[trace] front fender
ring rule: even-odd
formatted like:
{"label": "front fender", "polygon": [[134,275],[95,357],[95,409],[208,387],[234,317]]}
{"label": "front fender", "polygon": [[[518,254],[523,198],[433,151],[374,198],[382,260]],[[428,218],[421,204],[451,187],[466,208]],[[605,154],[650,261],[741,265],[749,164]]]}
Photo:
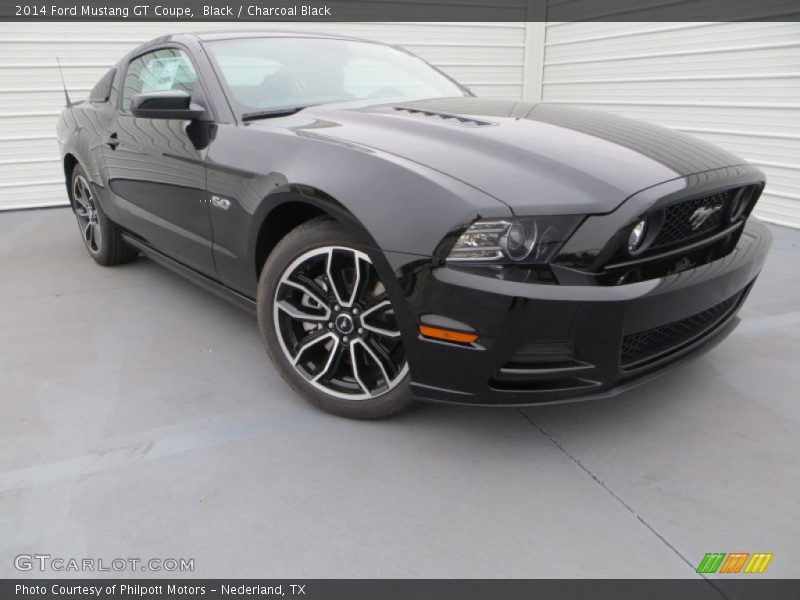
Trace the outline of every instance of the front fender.
{"label": "front fender", "polygon": [[273,211],[285,204],[292,202],[301,202],[329,215],[342,225],[353,236],[366,246],[373,248],[379,248],[379,244],[359,219],[339,201],[323,191],[311,186],[299,184],[287,184],[273,189],[257,207],[253,217],[248,237],[251,256],[256,256],[257,252],[258,234],[261,226]]}
{"label": "front fender", "polygon": [[[209,148],[208,163],[208,184],[210,192],[228,198],[241,209],[242,215],[253,216],[263,202],[270,202],[269,196],[287,189],[314,190],[309,195],[333,199],[356,217],[382,250],[431,255],[443,237],[454,228],[479,216],[506,216],[510,214],[508,207],[484,192],[426,166],[385,152],[337,140],[310,132],[308,128],[288,129],[284,127],[250,126],[220,126],[216,136]],[[234,213],[229,211],[226,220]]]}
{"label": "front fender", "polygon": [[297,134],[283,127],[221,126],[208,151],[208,186],[210,193],[229,200],[226,210],[211,209],[218,272],[230,278],[226,283],[245,293],[255,288],[255,261],[258,230],[265,217],[277,206],[291,199],[299,199],[325,211],[351,230],[367,247],[430,257],[446,234],[478,217],[509,216],[511,210],[499,201],[470,186],[418,163],[380,151],[311,134],[306,128]]}

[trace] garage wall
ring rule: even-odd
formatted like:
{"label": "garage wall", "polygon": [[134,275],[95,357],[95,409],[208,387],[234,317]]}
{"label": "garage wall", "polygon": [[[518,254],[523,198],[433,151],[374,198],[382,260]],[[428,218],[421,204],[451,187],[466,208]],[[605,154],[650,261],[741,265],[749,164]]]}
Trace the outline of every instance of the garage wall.
{"label": "garage wall", "polygon": [[439,67],[482,96],[521,97],[523,89],[526,23],[360,23],[356,24],[308,23],[256,25],[237,23],[127,23],[0,23],[0,210],[66,204],[66,194],[54,134],[57,118],[65,103],[55,57],[60,58],[72,100],[85,97],[93,85],[108,68],[133,47],[158,35],[177,31],[277,29],[342,33],[402,45]]}
{"label": "garage wall", "polygon": [[721,146],[758,165],[768,175],[768,186],[756,212],[763,219],[800,228],[800,23],[644,23],[638,22],[616,23],[567,22],[544,25],[544,47],[541,77],[541,97],[544,101],[566,103],[650,120],[697,136]]}
{"label": "garage wall", "polygon": [[759,165],[768,175],[769,185],[757,213],[769,221],[800,227],[800,23],[609,23],[605,22],[537,23],[318,23],[257,25],[222,23],[126,23],[0,23],[0,210],[64,204],[66,199],[54,136],[55,122],[64,102],[54,56],[60,56],[72,98],[84,97],[101,74],[130,48],[157,35],[179,30],[220,29],[276,29],[335,32],[402,44],[472,88],[478,95],[538,99],[606,110],[667,125],[718,144]]}

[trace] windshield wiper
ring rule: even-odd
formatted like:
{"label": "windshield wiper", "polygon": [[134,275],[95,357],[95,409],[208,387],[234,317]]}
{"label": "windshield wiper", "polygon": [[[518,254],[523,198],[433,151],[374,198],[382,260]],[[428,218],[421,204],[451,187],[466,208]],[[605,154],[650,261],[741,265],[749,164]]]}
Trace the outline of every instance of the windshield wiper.
{"label": "windshield wiper", "polygon": [[285,116],[292,115],[300,111],[314,105],[301,105],[297,106],[291,106],[272,109],[261,111],[246,113],[242,115],[241,119],[243,122],[260,119],[264,119]]}

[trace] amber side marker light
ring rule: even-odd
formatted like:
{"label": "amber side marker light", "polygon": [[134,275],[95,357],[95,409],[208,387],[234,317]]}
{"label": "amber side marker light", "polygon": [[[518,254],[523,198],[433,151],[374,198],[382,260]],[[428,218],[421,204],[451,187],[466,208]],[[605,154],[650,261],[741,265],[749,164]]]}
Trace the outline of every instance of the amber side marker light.
{"label": "amber side marker light", "polygon": [[420,325],[419,330],[420,334],[425,337],[451,342],[470,344],[476,341],[480,337],[476,334],[456,331],[439,328],[426,325]]}

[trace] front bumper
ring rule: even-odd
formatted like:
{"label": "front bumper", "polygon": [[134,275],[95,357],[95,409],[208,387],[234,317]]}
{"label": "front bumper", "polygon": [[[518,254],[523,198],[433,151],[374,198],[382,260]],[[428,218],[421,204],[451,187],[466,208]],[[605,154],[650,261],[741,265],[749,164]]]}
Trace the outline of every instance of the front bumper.
{"label": "front bumper", "polygon": [[[399,274],[407,309],[404,330],[414,396],[421,400],[482,405],[520,406],[614,396],[652,379],[704,353],[730,333],[738,323],[737,312],[764,263],[771,237],[764,224],[751,217],[735,249],[722,259],[677,274],[632,284],[606,287],[531,284],[503,281],[461,270],[433,266],[430,262],[405,255],[388,256]],[[453,320],[470,326],[481,336],[475,344],[467,346],[425,339],[416,333],[418,322],[433,317]]]}

